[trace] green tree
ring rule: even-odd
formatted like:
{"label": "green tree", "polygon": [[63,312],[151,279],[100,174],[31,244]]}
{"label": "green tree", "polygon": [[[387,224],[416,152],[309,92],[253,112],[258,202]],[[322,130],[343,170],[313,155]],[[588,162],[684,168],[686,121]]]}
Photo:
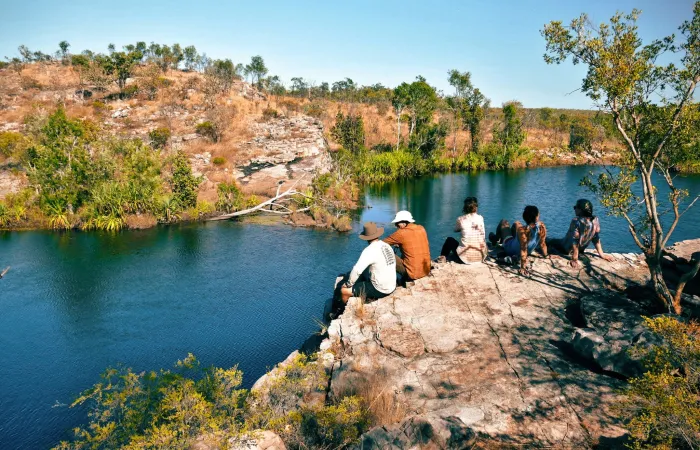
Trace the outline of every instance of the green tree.
{"label": "green tree", "polygon": [[[455,89],[455,95],[447,99],[449,105],[455,115],[455,123],[461,122],[464,128],[470,132],[471,149],[476,152],[480,146],[481,136],[481,123],[489,107],[490,101],[483,95],[479,89],[474,87],[471,81],[471,76],[470,72],[461,73],[456,70],[451,70],[448,74],[449,76],[448,81]],[[453,142],[453,149],[456,150],[456,133]]]}
{"label": "green tree", "polygon": [[308,89],[308,83],[301,77],[292,77],[291,80],[291,91],[292,95],[301,96],[305,96]]}
{"label": "green tree", "polygon": [[505,167],[509,167],[510,163],[520,154],[521,146],[525,139],[525,134],[522,127],[522,123],[518,111],[517,103],[513,102],[509,102],[504,105],[502,110],[504,114],[504,122],[502,128],[495,127],[493,133],[495,141],[500,145],[502,152],[503,163]]}
{"label": "green tree", "polygon": [[346,117],[342,112],[338,112],[336,116],[336,123],[331,129],[331,136],[345,149],[355,153],[359,152],[364,148],[365,140],[365,136],[363,120],[362,116],[358,114],[357,115],[349,114]]}
{"label": "green tree", "polygon": [[59,46],[60,54],[62,61],[67,62],[68,60],[69,54],[68,52],[70,45],[67,41],[63,40],[63,41],[59,42]]}
{"label": "green tree", "polygon": [[265,65],[263,58],[258,55],[252,57],[250,63],[245,66],[245,75],[251,77],[251,84],[258,85],[259,81],[268,73],[268,69]]}
{"label": "green tree", "polygon": [[23,164],[27,170],[30,182],[39,192],[42,205],[48,208],[59,208],[71,213],[89,199],[90,192],[95,183],[108,177],[110,172],[100,162],[91,160],[89,151],[90,145],[95,139],[95,129],[91,124],[68,118],[62,108],[58,108],[36,132],[35,144],[28,149]]}
{"label": "green tree", "polygon": [[173,172],[171,182],[172,189],[174,198],[182,208],[196,207],[198,186],[201,180],[193,175],[189,161],[185,154],[180,150],[176,155],[173,162]]}
{"label": "green tree", "polygon": [[184,48],[183,52],[185,67],[188,71],[193,71],[197,64],[198,53],[195,47],[191,45]]}
{"label": "green tree", "polygon": [[217,92],[223,93],[227,93],[230,89],[236,76],[236,70],[233,63],[229,58],[224,60],[214,60],[205,70],[205,77],[212,85]]}
{"label": "green tree", "polygon": [[[625,218],[634,241],[643,252],[650,272],[651,282],[661,303],[676,313],[681,313],[681,295],[686,282],[700,270],[700,260],[683,277],[673,294],[663,276],[661,264],[665,249],[683,213],[682,203],[688,196],[688,192],[675,186],[671,171],[674,166],[687,162],[688,151],[697,141],[697,131],[688,128],[698,108],[692,102],[700,76],[700,2],[695,2],[692,19],[683,23],[680,29],[683,39],[677,43],[675,36],[669,36],[644,45],[638,35],[636,22],[640,13],[636,9],[627,15],[616,13],[609,22],[593,28],[585,14],[573,20],[567,28],[558,20],[545,25],[542,33],[546,41],[545,62],[560,63],[571,57],[574,64],[584,63],[587,70],[581,90],[603,110],[611,114],[626,147],[626,156],[618,172],[606,171],[596,180],[584,180],[611,213]],[[668,186],[670,193],[665,207],[653,181],[655,171]],[[659,64],[665,52],[674,52],[677,63]],[[631,185],[639,179],[642,190],[641,200],[633,193]],[[660,218],[666,209],[674,215],[667,228]]]}
{"label": "green tree", "polygon": [[113,77],[119,88],[122,93],[128,79],[133,75],[134,69],[139,61],[143,58],[143,54],[138,51],[114,51],[114,45],[110,44],[112,51],[107,55],[102,55],[96,59],[99,64],[105,72],[107,74]]}

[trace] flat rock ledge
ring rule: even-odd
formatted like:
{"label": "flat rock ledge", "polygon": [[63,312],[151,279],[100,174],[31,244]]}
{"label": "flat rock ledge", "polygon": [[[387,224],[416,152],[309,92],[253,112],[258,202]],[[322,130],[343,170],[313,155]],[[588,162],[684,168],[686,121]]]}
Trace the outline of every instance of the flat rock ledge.
{"label": "flat rock ledge", "polygon": [[[435,265],[430,275],[369,304],[352,297],[343,314],[329,325],[327,338],[320,343],[320,360],[332,375],[327,395],[331,398],[359,392],[375,392],[391,398],[387,409],[402,411],[362,436],[357,449],[463,448],[509,448],[622,448],[626,432],[612,408],[627,377],[638,372],[637,361],[617,361],[625,348],[644,338],[639,308],[624,295],[626,287],[646,285],[649,272],[641,256],[634,254],[612,254],[616,260],[608,262],[586,251],[579,270],[571,269],[566,258],[532,258],[531,276],[519,276],[515,267],[487,263],[471,265],[448,263]],[[683,244],[700,250],[700,238]]]}

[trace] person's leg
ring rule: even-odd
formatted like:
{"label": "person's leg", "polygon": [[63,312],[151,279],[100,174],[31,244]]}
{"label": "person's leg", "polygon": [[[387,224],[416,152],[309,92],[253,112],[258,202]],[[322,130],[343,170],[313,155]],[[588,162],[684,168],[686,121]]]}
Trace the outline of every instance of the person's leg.
{"label": "person's leg", "polygon": [[521,222],[517,221],[515,221],[509,231],[511,237],[517,238],[517,233],[518,229],[522,227],[522,226]]}
{"label": "person's leg", "polygon": [[409,280],[409,279],[405,266],[404,262],[402,258],[398,256],[395,256],[396,262],[396,272],[405,280]]}
{"label": "person's leg", "polygon": [[451,253],[456,252],[456,251],[459,246],[459,241],[452,237],[448,237],[445,241],[442,248],[441,252],[441,256],[450,257]]}
{"label": "person's leg", "polygon": [[509,228],[510,226],[508,220],[502,219],[499,223],[497,227],[495,232],[491,232],[489,235],[489,241],[494,245],[502,243],[505,237],[509,236]]}

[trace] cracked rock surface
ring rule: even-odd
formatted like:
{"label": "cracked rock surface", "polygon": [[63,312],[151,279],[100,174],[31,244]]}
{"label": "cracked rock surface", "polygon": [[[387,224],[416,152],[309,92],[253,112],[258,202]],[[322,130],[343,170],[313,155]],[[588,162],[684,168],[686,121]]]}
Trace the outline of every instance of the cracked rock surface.
{"label": "cracked rock surface", "polygon": [[573,300],[611,289],[622,290],[631,283],[644,283],[648,273],[645,263],[636,254],[617,255],[611,263],[586,252],[587,261],[581,270],[569,268],[567,259],[555,256],[551,259],[535,258],[530,277],[519,277],[516,268],[488,263],[467,266],[451,263],[437,264],[429,276],[378,301],[366,304],[357,298],[350,299],[344,313],[330,324],[328,340],[321,345],[321,349],[334,349],[335,360],[329,394],[337,396],[360,389],[364,382],[379,383],[407,408],[407,418],[400,424],[375,428],[362,437],[363,448],[382,448],[392,441],[394,448],[408,448],[415,444],[409,437],[416,425],[428,423],[435,436],[444,436],[432,444],[440,448],[459,448],[455,436],[469,436],[464,427],[506,445],[525,446],[554,446],[566,448],[589,448],[601,439],[615,439],[626,432],[610,409],[625,381],[593,370],[570,353],[572,337],[578,329],[566,317],[566,307]]}

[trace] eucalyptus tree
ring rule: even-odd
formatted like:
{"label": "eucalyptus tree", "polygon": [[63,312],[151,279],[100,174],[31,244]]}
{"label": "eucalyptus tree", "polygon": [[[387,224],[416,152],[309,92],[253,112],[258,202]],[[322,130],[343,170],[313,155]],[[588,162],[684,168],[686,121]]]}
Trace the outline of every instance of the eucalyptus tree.
{"label": "eucalyptus tree", "polygon": [[251,77],[251,84],[255,85],[258,84],[262,77],[263,77],[268,73],[268,69],[265,64],[263,58],[258,55],[252,57],[250,63],[246,65],[244,70],[246,75]]}
{"label": "eucalyptus tree", "polygon": [[[698,195],[676,187],[672,173],[673,168],[688,162],[698,145],[697,117],[700,112],[693,96],[700,81],[700,1],[693,6],[693,17],[680,26],[680,40],[673,35],[655,40],[644,46],[639,36],[636,23],[640,13],[635,9],[629,14],[616,13],[609,22],[593,27],[585,13],[566,26],[560,21],[549,22],[542,31],[546,44],[545,62],[558,64],[570,58],[574,64],[583,64],[588,68],[580,89],[602,110],[610,114],[627,150],[617,171],[606,170],[596,179],[588,177],[583,182],[599,196],[603,205],[613,214],[624,217],[634,241],[643,252],[650,272],[651,281],[660,302],[675,313],[681,313],[681,297],[685,284],[700,270],[700,260],[682,277],[673,293],[662,274],[662,261],[666,247],[684,212],[698,200]],[[665,202],[654,182],[655,173],[666,185],[669,193]],[[632,188],[638,180],[641,186],[641,197]],[[667,211],[671,216],[667,222],[662,219]]]}

